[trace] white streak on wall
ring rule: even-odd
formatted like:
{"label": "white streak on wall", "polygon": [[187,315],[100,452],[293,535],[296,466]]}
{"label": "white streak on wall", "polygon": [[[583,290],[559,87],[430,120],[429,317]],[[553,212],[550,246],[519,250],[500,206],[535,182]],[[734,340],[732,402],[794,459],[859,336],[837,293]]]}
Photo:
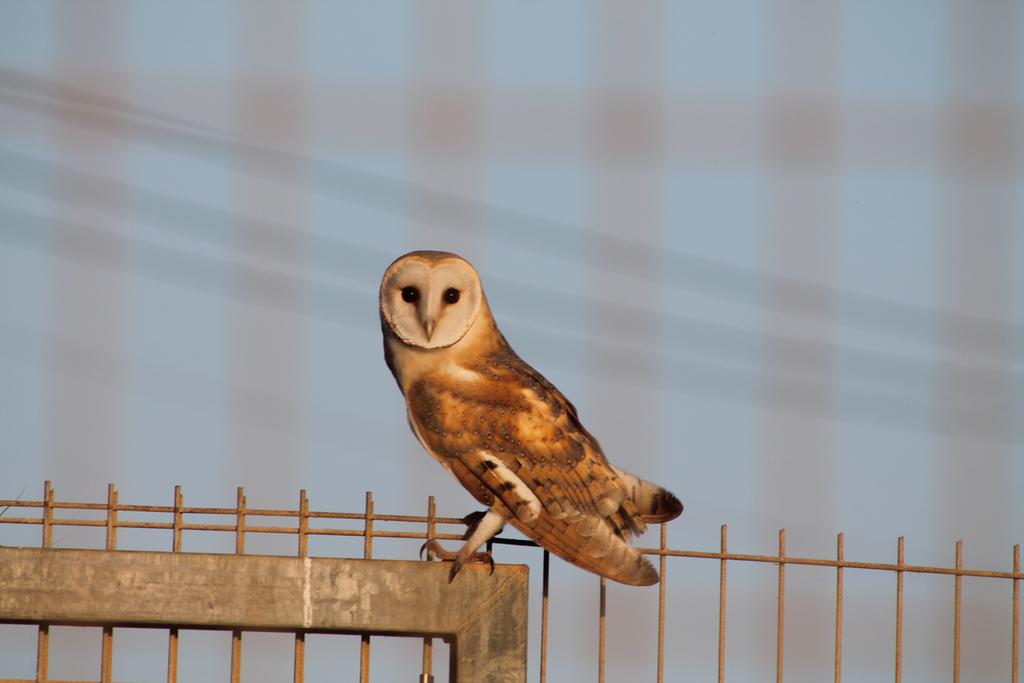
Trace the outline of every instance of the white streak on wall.
{"label": "white streak on wall", "polygon": [[311,558],[303,557],[304,565],[303,598],[303,624],[308,629],[312,624],[311,578],[311,566],[312,568]]}

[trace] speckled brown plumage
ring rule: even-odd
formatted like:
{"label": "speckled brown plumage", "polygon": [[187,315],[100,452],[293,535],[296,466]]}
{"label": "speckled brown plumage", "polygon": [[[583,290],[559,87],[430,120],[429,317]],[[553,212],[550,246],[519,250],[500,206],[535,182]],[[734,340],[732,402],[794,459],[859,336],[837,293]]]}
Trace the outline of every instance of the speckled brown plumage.
{"label": "speckled brown plumage", "polygon": [[[617,478],[596,441],[581,425],[574,408],[561,393],[506,347],[465,366],[491,380],[484,382],[460,381],[435,372],[414,383],[409,398],[409,414],[428,449],[445,464],[482,505],[507,510],[509,522],[555,554],[586,569],[629,583],[649,584],[658,580],[652,566],[627,544],[630,535],[642,533],[646,526],[630,500],[626,499]],[[514,514],[523,501],[512,487],[490,479],[481,451],[495,455],[528,486],[544,507],[538,518],[526,523]]]}
{"label": "speckled brown plumage", "polygon": [[[658,582],[657,571],[628,543],[632,535],[643,533],[648,521],[666,521],[680,514],[682,506],[672,494],[609,464],[596,439],[582,426],[574,406],[551,383],[514,353],[495,325],[481,289],[478,308],[462,336],[443,348],[418,349],[395,336],[382,309],[386,359],[406,397],[410,425],[422,444],[479,501],[554,554],[585,569],[627,584],[646,585]],[[429,258],[459,258],[449,254]],[[381,296],[385,300],[386,273]]]}

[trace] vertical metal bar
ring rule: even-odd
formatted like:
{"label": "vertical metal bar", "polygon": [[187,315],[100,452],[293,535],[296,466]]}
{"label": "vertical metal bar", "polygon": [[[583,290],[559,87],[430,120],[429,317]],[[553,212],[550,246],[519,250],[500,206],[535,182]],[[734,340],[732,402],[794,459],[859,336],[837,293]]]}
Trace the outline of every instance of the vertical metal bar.
{"label": "vertical metal bar", "polygon": [[168,654],[167,683],[176,683],[177,679],[179,630],[176,628],[172,628],[169,633]]}
{"label": "vertical metal bar", "polygon": [[308,557],[308,532],[309,514],[307,492],[303,488],[300,492],[298,530],[298,553],[300,557]]}
{"label": "vertical metal bar", "polygon": [[727,525],[723,524],[721,530],[720,546],[722,557],[720,564],[720,594],[718,648],[718,683],[725,683],[725,658],[726,636],[726,595],[727,561],[724,557],[727,553]]}
{"label": "vertical metal bar", "polygon": [[[426,636],[423,640],[422,661],[420,683],[433,683],[432,668],[432,643],[433,639]],[[436,522],[435,524],[436,508],[436,502],[434,496],[428,496],[427,535],[427,543],[430,543],[435,534]],[[430,559],[430,555],[428,552],[427,556],[428,562]]]}
{"label": "vertical metal bar", "polygon": [[50,480],[44,481],[44,501],[43,514],[42,537],[42,547],[47,548],[52,547],[52,534],[53,528],[52,524],[53,520],[54,490]]}
{"label": "vertical metal bar", "polygon": [[37,683],[48,681],[48,648],[49,624],[41,625],[38,627],[37,650],[37,662],[36,679]]}
{"label": "vertical metal bar", "polygon": [[[300,495],[298,518],[298,555],[303,558],[308,557],[308,502],[306,490],[302,488]],[[294,650],[293,683],[304,683],[304,656],[306,635],[303,631],[295,634]]]}
{"label": "vertical metal bar", "polygon": [[[108,551],[116,549],[116,539],[117,503],[118,497],[116,487],[109,482],[106,511],[106,539],[105,546]],[[112,626],[104,626],[102,630],[101,659],[101,683],[111,683],[112,677],[112,664],[113,630]]]}
{"label": "vertical metal bar", "polygon": [[[180,552],[182,544],[183,509],[183,499],[180,485],[176,485],[174,491],[174,511],[172,545],[172,552]],[[177,683],[179,632],[179,628],[170,628],[169,633],[168,650],[167,683]]]}
{"label": "vertical metal bar", "polygon": [[660,526],[660,548],[663,552],[660,556],[659,609],[658,616],[658,648],[657,683],[664,683],[664,655],[665,633],[666,585],[667,580],[666,573],[666,562],[667,558],[664,552],[667,547],[667,525],[663,522]]}
{"label": "vertical metal bar", "polygon": [[230,679],[231,683],[239,683],[241,675],[242,635],[240,630],[233,630],[232,635],[231,660]]}
{"label": "vertical metal bar", "polygon": [[784,644],[784,619],[785,597],[785,529],[779,529],[779,547],[778,554],[779,558],[778,571],[777,608],[777,652],[776,683],[782,683],[783,679]]}
{"label": "vertical metal bar", "polygon": [[598,654],[599,656],[598,683],[605,683],[606,643],[606,579],[600,576],[599,609],[599,643]]}
{"label": "vertical metal bar", "polygon": [[[52,546],[52,528],[54,493],[50,480],[45,480],[44,485],[42,531],[42,547],[47,548]],[[40,624],[38,628],[36,682],[46,681],[48,677],[49,624]]]}
{"label": "vertical metal bar", "polygon": [[116,549],[117,519],[117,508],[118,494],[115,485],[109,482],[108,486],[106,529],[105,546],[107,551]]}
{"label": "vertical metal bar", "polygon": [[[372,559],[373,524],[373,501],[372,492],[367,491],[365,500],[364,533],[364,559]],[[370,650],[370,636],[365,634],[361,636],[360,665],[360,683],[369,683]]]}
{"label": "vertical metal bar", "polygon": [[844,533],[839,533],[837,537],[837,567],[835,633],[835,660],[834,677],[835,683],[841,683],[842,653],[843,609],[843,573],[844,551]]}
{"label": "vertical metal bar", "polygon": [[895,643],[895,683],[901,683],[902,679],[902,651],[903,629],[903,584],[904,576],[903,567],[905,563],[904,552],[904,536],[898,537],[897,588],[896,626]]}
{"label": "vertical metal bar", "polygon": [[180,552],[182,545],[183,515],[183,498],[180,485],[176,485],[174,491],[174,512],[173,527],[172,552]]}
{"label": "vertical metal bar", "polygon": [[549,561],[550,555],[548,551],[544,549],[543,554],[542,583],[541,644],[540,667],[540,683],[546,683],[548,642],[549,590]]}
{"label": "vertical metal bar", "polygon": [[959,572],[962,568],[962,553],[963,543],[961,539],[956,542],[956,558],[955,593],[954,616],[954,641],[953,664],[953,683],[959,683],[960,679],[960,644],[961,622],[961,609],[962,605],[961,598],[962,577]]}
{"label": "vertical metal bar", "polygon": [[238,487],[236,498],[236,543],[235,554],[241,555],[245,553],[245,530],[246,508],[246,500],[243,487]]}
{"label": "vertical metal bar", "polygon": [[[1012,587],[1012,608],[1013,612],[1012,621],[1011,656],[1011,683],[1019,683],[1020,620],[1020,579],[1014,577]],[[1021,573],[1020,544],[1013,547],[1013,571],[1016,576]]]}
{"label": "vertical metal bar", "polygon": [[[238,487],[236,502],[236,544],[235,553],[240,555],[245,553],[245,532],[246,500],[243,487]],[[231,683],[239,683],[241,675],[242,639],[242,630],[232,630],[232,637],[231,663],[230,676]]]}
{"label": "vertical metal bar", "polygon": [[434,678],[432,674],[432,638],[424,638],[422,654],[422,665],[421,670],[420,683],[433,683]]}

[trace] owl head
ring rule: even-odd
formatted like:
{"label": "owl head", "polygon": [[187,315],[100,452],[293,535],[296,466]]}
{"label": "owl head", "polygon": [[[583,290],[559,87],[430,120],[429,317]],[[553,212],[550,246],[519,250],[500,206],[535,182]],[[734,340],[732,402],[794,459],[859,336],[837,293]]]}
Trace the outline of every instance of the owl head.
{"label": "owl head", "polygon": [[425,349],[435,349],[448,347],[458,342],[467,334],[483,311],[486,316],[487,306],[478,274],[470,263],[456,254],[436,251],[414,251],[400,257],[389,266],[382,279],[380,291],[380,311],[385,325],[405,344]]}

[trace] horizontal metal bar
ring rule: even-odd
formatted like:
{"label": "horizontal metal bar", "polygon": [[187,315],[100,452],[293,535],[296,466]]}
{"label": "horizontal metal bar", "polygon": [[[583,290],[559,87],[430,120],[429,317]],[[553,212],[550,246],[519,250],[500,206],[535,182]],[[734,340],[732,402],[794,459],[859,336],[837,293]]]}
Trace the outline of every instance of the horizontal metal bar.
{"label": "horizontal metal bar", "polygon": [[[48,524],[55,526],[96,526],[107,527],[107,521],[99,519],[94,520],[76,519],[63,519],[54,517],[49,520]],[[30,524],[43,525],[42,518],[1,518],[0,523],[19,524]]]}
{"label": "horizontal metal bar", "polygon": [[[967,576],[986,578],[1013,579],[1024,579],[1024,573],[1001,571],[978,570],[950,567],[940,567],[847,561],[840,562],[833,559],[804,558],[786,556],[780,561],[785,564],[891,571],[901,571],[919,573]],[[647,555],[662,555],[706,559],[746,561],[779,564],[780,560],[779,556],[680,550],[667,549],[663,551],[656,548],[637,548],[641,553]]]}
{"label": "horizontal metal bar", "polygon": [[[117,511],[158,513],[173,514],[176,510],[174,506],[119,504],[112,508]],[[364,520],[366,513],[355,513],[311,510],[305,515],[310,518]],[[225,515],[237,515],[237,508],[215,507],[182,507],[179,511],[183,514]],[[300,517],[299,510],[246,508],[247,516],[288,517]],[[105,511],[109,508],[105,503],[55,502],[50,507],[54,509],[77,509]],[[425,523],[429,521],[427,517],[414,515],[374,515],[375,521],[417,523]],[[0,508],[44,508],[43,501],[0,500]],[[464,519],[455,517],[435,517],[432,521],[437,524],[465,525]]]}
{"label": "horizontal metal bar", "polygon": [[[265,526],[225,524],[181,524],[178,528],[188,531],[203,531],[256,533],[299,534],[298,527]],[[120,520],[112,524],[115,528],[138,528],[164,530],[175,530],[175,523],[137,522]],[[55,519],[48,522],[53,526],[92,527],[105,527],[109,524],[104,520]],[[309,535],[317,535],[365,537],[363,529],[324,529],[310,528],[305,532]],[[374,530],[371,535],[376,538],[397,538],[426,539],[426,532],[410,532],[383,530]],[[11,524],[42,524],[41,518],[7,518],[0,521]],[[436,534],[432,537],[441,540],[463,540],[463,534]],[[524,542],[518,539],[506,539],[502,541],[495,539],[495,542],[510,544],[537,545],[531,542]]]}
{"label": "horizontal metal bar", "polygon": [[[11,524],[24,524],[43,525],[43,519],[39,518],[9,517],[5,516],[0,518],[0,523]],[[4,680],[0,679],[0,683]]]}
{"label": "horizontal metal bar", "polygon": [[[865,562],[796,557],[786,557],[781,560],[785,564],[928,574],[1024,580],[1024,573],[1019,572]],[[637,548],[644,555],[721,560],[757,562],[777,565],[780,561],[778,555],[766,555],[652,548]],[[299,526],[243,525],[240,530],[237,524],[217,524],[181,523],[178,528],[189,531],[206,531],[281,534],[299,534]],[[187,507],[128,505],[117,504],[110,509],[123,511],[237,516],[239,509],[220,507]],[[402,523],[464,525],[463,519],[409,515],[375,515],[374,522],[398,522]],[[305,532],[311,536],[366,537],[363,529],[336,529],[310,527]],[[311,511],[305,515],[308,520],[325,519],[339,519],[365,521],[365,513]],[[173,522],[154,522],[118,520],[113,525],[118,528],[135,528],[170,530],[175,528]],[[105,527],[108,521],[50,517],[48,524],[57,526]],[[373,529],[373,538],[426,539],[426,532]],[[300,517],[300,510],[247,509],[246,517]],[[50,503],[50,509],[80,509],[104,511],[109,507],[103,503],[56,502]],[[12,517],[1,515],[0,524],[44,524],[44,517]],[[39,501],[0,500],[0,508],[9,507],[45,508],[45,502]],[[493,542],[500,545],[537,546],[532,540],[496,537]],[[433,538],[440,540],[462,540],[462,534],[433,534]]]}

